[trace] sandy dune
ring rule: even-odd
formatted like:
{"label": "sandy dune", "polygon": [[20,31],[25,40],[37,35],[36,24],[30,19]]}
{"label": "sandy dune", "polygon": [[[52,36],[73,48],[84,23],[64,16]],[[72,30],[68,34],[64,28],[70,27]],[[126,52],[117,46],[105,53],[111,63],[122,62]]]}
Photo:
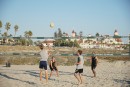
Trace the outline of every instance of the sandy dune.
{"label": "sandy dune", "polygon": [[[60,77],[57,77],[54,75],[50,78],[48,84],[41,83],[39,80],[39,70],[38,65],[13,65],[9,68],[4,66],[5,65],[0,65],[0,87],[130,87],[130,61],[125,61],[127,62],[122,61],[112,62],[108,62],[103,60],[102,59],[96,69],[97,71],[97,76],[96,78],[92,78],[93,75],[92,74],[90,66],[84,66],[84,71],[83,76],[84,82],[83,84],[78,86],[77,83],[77,81],[73,75],[73,74],[75,70],[75,66],[58,66],[59,70]],[[48,72],[50,72],[49,68],[48,67]],[[43,79],[44,81],[44,76]]]}

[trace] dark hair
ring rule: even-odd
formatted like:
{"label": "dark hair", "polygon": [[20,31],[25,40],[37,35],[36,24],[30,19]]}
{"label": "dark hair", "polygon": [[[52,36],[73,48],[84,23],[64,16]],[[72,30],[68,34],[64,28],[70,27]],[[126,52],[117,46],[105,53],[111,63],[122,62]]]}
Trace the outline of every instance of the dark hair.
{"label": "dark hair", "polygon": [[93,51],[92,54],[95,54],[95,51]]}
{"label": "dark hair", "polygon": [[45,47],[41,44],[40,43],[39,47],[41,50]]}
{"label": "dark hair", "polygon": [[82,50],[78,50],[78,52],[81,56],[82,53]]}
{"label": "dark hair", "polygon": [[96,55],[94,51],[92,53],[92,57],[96,57]]}
{"label": "dark hair", "polygon": [[51,57],[54,58],[54,56]]}

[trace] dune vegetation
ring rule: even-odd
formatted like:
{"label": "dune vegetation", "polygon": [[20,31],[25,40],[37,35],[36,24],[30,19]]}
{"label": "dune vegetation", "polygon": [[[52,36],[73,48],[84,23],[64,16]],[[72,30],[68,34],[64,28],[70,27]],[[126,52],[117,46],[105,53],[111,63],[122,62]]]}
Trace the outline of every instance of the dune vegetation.
{"label": "dune vegetation", "polygon": [[[10,64],[19,65],[33,65],[38,64],[40,59],[40,55],[38,55],[38,53],[40,50],[38,46],[0,46],[0,64],[4,64],[9,61],[10,62],[12,63]],[[86,49],[78,48],[62,47],[52,47],[54,48],[50,48],[49,50],[51,54],[51,55],[48,60],[48,63],[52,56],[54,56],[56,58],[58,66],[59,65],[74,65],[76,61],[77,56],[75,55],[78,49],[79,49],[83,50],[83,54],[91,54],[93,51],[97,53],[95,54],[108,54],[113,53],[117,54],[124,53],[128,53],[128,50],[115,50],[99,49]],[[98,56],[99,59],[104,59],[112,62],[113,61],[119,60],[128,61],[130,60],[129,56],[124,56],[116,55],[114,56]],[[90,64],[89,60],[90,56],[84,56],[85,64],[86,65],[90,65]],[[33,53],[33,55],[31,54],[29,53]],[[64,55],[59,55],[62,54]],[[72,55],[67,55],[70,54]]]}

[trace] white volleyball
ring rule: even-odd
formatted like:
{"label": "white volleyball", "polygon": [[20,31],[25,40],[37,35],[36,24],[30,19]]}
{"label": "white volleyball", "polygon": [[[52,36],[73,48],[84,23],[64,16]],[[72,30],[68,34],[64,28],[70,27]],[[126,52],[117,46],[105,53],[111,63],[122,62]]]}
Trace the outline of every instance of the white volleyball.
{"label": "white volleyball", "polygon": [[54,28],[54,23],[52,21],[50,24],[51,29],[52,28]]}

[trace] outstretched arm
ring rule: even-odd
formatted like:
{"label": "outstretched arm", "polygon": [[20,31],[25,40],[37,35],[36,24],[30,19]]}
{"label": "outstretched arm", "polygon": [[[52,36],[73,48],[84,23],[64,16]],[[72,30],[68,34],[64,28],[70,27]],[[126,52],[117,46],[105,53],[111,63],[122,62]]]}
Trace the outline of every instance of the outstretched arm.
{"label": "outstretched arm", "polygon": [[48,50],[48,56],[52,55],[51,54]]}

